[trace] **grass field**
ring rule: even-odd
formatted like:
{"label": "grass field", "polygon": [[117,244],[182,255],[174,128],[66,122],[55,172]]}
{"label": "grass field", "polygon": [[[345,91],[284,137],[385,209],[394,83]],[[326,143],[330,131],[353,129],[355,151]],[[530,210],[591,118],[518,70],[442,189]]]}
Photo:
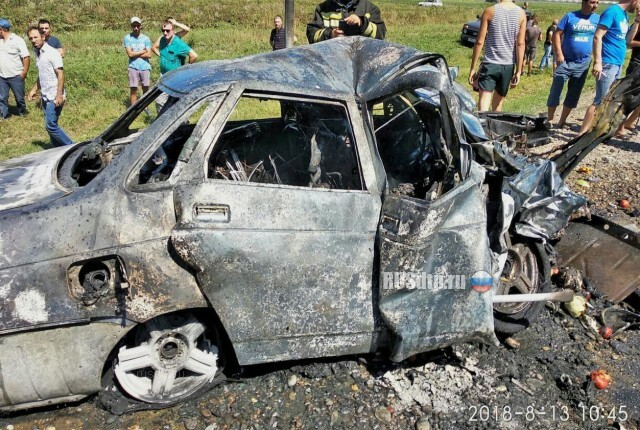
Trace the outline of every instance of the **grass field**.
{"label": "grass field", "polygon": [[[141,0],[134,2],[119,0],[0,0],[0,9],[12,22],[12,30],[26,39],[26,28],[44,16],[53,22],[53,33],[60,38],[65,48],[65,71],[68,101],[59,122],[75,141],[86,140],[98,134],[125,110],[128,102],[127,58],[122,45],[123,36],[129,31],[129,17],[136,15],[143,19],[143,32],[155,41],[164,17],[171,16],[193,28],[186,40],[199,55],[199,61],[237,57],[269,50],[268,39],[274,14],[283,14],[283,1],[247,0],[241,2],[229,0],[208,1],[202,0]],[[489,4],[481,1],[445,0],[443,8],[425,8],[417,6],[417,0],[375,0],[382,11],[388,30],[387,40],[446,55],[450,66],[460,66],[462,83],[467,81],[472,50],[458,43],[462,24],[475,18]],[[0,160],[48,148],[48,136],[45,131],[41,112],[32,103],[27,117],[13,117],[0,123]],[[528,113],[543,112],[551,80],[550,72],[523,78],[521,85],[510,93],[505,104],[505,110]],[[530,1],[530,7],[540,18],[543,32],[553,19],[577,8],[577,4],[549,3]],[[296,33],[300,43],[306,43],[306,23],[312,18],[316,0],[296,0]],[[36,66],[32,64],[27,81],[27,92],[36,80]],[[154,82],[158,76],[158,57],[152,59]],[[586,87],[593,87],[593,78],[589,78]],[[538,49],[538,61],[542,53],[542,42]]]}

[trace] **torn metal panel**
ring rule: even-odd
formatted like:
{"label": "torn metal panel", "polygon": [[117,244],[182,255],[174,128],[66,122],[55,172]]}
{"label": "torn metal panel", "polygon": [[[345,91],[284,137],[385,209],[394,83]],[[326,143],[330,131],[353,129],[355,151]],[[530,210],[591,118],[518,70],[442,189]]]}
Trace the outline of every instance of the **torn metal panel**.
{"label": "torn metal panel", "polygon": [[527,162],[525,157],[513,155],[503,142],[495,142],[472,143],[475,153],[491,173],[498,176],[502,183],[502,205],[501,210],[505,223],[502,227],[507,228],[511,225],[511,219],[515,219],[515,231],[522,236],[545,240],[550,238],[567,225],[569,218],[574,211],[586,203],[586,199],[570,190],[556,171],[554,162],[547,160],[538,160],[534,162]]}
{"label": "torn metal panel", "polygon": [[598,290],[607,295],[610,301],[617,303],[623,300],[640,287],[640,234],[623,227],[610,220],[593,214],[590,221],[585,219],[570,223],[561,239],[555,248],[562,259],[562,264],[574,267],[584,272]]}
{"label": "torn metal panel", "polygon": [[568,224],[569,218],[574,211],[586,203],[585,198],[569,190],[556,171],[554,163],[548,160],[541,160],[534,163],[527,163],[516,176],[505,179],[502,189],[503,193],[503,201],[507,204],[514,204],[514,213],[519,213],[516,218],[515,231],[522,236],[543,239],[548,239]]}
{"label": "torn metal panel", "polygon": [[[430,202],[404,197],[388,196],[384,202],[382,223],[380,229],[380,311],[392,334],[392,360],[399,361],[417,353],[462,341],[477,340],[496,342],[493,324],[492,290],[481,294],[471,288],[472,279],[477,272],[494,273],[494,263],[490,250],[486,227],[485,200],[482,189],[484,170],[478,165],[472,162],[472,175],[464,182],[434,202]],[[402,273],[427,275],[427,285],[410,281],[403,283]],[[441,279],[453,280],[451,284],[442,284]],[[428,285],[429,275],[435,284]],[[497,279],[492,282],[495,288]]]}
{"label": "torn metal panel", "polygon": [[492,112],[477,112],[486,133],[490,139],[497,139],[506,135],[512,135],[515,139],[529,147],[535,147],[548,143],[551,139],[550,125],[546,114],[534,115],[528,115],[512,113]]}

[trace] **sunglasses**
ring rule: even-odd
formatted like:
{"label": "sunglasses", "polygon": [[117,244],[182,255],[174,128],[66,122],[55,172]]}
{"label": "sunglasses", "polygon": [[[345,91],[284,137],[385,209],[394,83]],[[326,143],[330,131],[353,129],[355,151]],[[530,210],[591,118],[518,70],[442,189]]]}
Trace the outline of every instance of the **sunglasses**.
{"label": "sunglasses", "polygon": [[163,34],[164,33],[168,33],[172,31],[168,29],[167,29],[162,29]]}

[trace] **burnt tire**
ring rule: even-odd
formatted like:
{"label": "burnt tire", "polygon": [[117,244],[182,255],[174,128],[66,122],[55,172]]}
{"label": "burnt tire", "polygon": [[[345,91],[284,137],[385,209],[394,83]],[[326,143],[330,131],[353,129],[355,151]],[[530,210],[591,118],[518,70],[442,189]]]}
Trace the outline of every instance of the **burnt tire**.
{"label": "burnt tire", "polygon": [[222,371],[224,362],[219,354],[217,332],[209,327],[191,313],[180,313],[157,317],[141,325],[129,333],[112,353],[103,373],[102,382],[103,387],[98,398],[101,406],[116,415],[135,411],[161,409],[196,398],[226,379]]}
{"label": "burnt tire", "polygon": [[[549,260],[542,243],[522,238],[519,238],[509,243],[507,261],[501,276],[497,294],[543,293],[551,291],[551,269]],[[545,305],[544,301],[537,302],[507,303],[494,304],[494,324],[496,332],[509,335],[522,331],[531,325],[540,314]]]}

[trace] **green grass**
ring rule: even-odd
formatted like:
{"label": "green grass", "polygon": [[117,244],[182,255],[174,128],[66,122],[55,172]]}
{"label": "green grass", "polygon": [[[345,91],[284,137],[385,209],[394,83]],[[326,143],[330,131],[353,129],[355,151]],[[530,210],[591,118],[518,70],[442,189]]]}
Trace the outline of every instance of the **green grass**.
{"label": "green grass", "polygon": [[[123,37],[129,30],[129,17],[136,15],[144,20],[143,32],[156,40],[163,17],[171,16],[191,26],[193,31],[185,38],[199,55],[199,61],[239,57],[269,50],[268,39],[274,15],[283,13],[283,1],[247,0],[241,2],[234,0],[207,1],[203,0],[141,0],[134,2],[119,0],[0,0],[0,9],[12,22],[14,31],[26,39],[26,28],[42,17],[52,20],[54,33],[61,39],[65,48],[65,71],[68,100],[60,120],[62,126],[75,141],[87,140],[98,134],[125,110],[128,102],[127,59],[122,43]],[[417,6],[417,0],[375,0],[382,11],[388,30],[387,40],[443,54],[452,66],[460,66],[459,82],[467,82],[472,50],[458,43],[462,23],[473,19],[489,4],[481,1],[445,0],[443,8],[423,8]],[[29,114],[24,118],[14,117],[0,123],[0,160],[36,151],[48,147],[48,137],[44,129],[42,114],[31,102]],[[511,91],[505,103],[505,110],[529,113],[543,112],[551,80],[550,72],[523,78],[521,85]],[[543,32],[551,21],[576,8],[576,4],[548,3],[529,1],[531,9],[539,15]],[[316,0],[296,0],[296,33],[300,44],[306,43],[306,23],[312,18]],[[27,91],[34,83],[37,75],[33,63],[27,79]],[[154,56],[152,80],[158,79],[158,59]],[[586,87],[593,87],[593,79],[589,78]],[[542,53],[542,42],[538,50],[538,61]]]}

